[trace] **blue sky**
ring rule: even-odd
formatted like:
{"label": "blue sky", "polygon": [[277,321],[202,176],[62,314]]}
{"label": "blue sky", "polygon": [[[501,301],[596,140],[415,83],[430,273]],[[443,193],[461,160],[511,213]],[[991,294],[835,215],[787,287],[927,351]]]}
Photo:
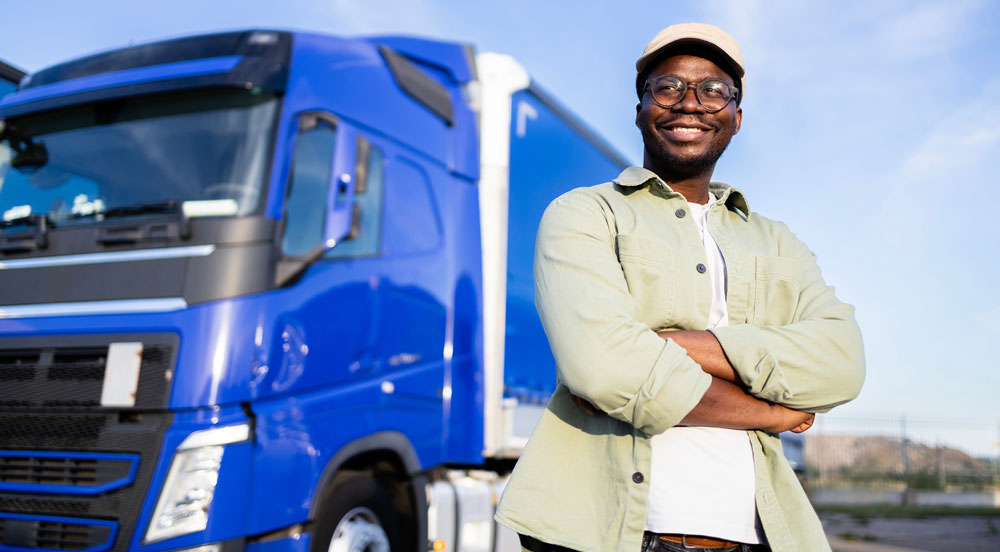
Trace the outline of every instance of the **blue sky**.
{"label": "blue sky", "polygon": [[1000,158],[1000,28],[1000,4],[989,0],[915,1],[601,1],[315,0],[230,0],[150,2],[112,0],[91,2],[36,0],[5,3],[0,56],[31,71],[84,53],[188,33],[255,26],[313,30],[343,35],[400,33],[475,43],[478,50],[508,53],[520,60],[534,78],[636,163],[641,160],[641,140],[634,124],[633,62],[649,39],[663,26],[684,21],[710,22],[729,30],[741,42],[748,71],[743,127],[716,170],[716,178],[745,190],[753,210],[786,222],[818,255],[828,281],[836,285],[841,298],[855,305],[865,335],[869,374],[862,397],[829,416],[906,415],[912,419],[978,420],[994,427],[1000,420],[1000,296],[996,283],[1000,234],[991,195],[999,183],[994,165]]}

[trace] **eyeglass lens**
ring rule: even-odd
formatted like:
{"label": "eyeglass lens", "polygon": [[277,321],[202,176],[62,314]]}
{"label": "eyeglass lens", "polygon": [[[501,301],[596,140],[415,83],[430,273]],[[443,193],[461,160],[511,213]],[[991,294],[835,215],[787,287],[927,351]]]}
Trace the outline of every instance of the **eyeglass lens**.
{"label": "eyeglass lens", "polygon": [[[725,107],[732,99],[734,93],[732,87],[719,79],[707,79],[698,83],[694,83],[696,97],[700,104],[710,111],[718,111]],[[687,91],[688,83],[679,77],[672,75],[665,75],[656,78],[648,83],[650,91],[657,103],[664,107],[670,107],[681,101]]]}

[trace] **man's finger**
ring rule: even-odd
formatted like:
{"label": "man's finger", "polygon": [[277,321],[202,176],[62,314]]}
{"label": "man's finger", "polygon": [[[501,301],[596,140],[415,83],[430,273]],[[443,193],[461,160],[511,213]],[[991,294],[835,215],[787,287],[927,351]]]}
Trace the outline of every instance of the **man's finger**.
{"label": "man's finger", "polygon": [[811,415],[809,419],[799,425],[791,430],[794,433],[801,433],[809,429],[813,424],[815,419],[815,415]]}

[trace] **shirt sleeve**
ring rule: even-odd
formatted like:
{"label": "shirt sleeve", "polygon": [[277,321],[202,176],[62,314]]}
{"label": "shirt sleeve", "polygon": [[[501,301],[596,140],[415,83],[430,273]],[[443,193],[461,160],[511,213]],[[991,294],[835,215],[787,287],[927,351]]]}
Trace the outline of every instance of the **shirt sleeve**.
{"label": "shirt sleeve", "polygon": [[534,271],[537,308],[556,361],[557,375],[560,383],[604,412],[649,434],[658,434],[677,424],[696,406],[711,383],[711,378],[674,341],[661,339],[646,325],[638,321],[636,305],[630,293],[615,251],[613,215],[599,198],[577,190],[558,198],[547,209],[541,222],[536,243]]}
{"label": "shirt sleeve", "polygon": [[780,254],[794,260],[799,266],[801,286],[791,323],[782,326],[739,324],[711,329],[740,378],[754,396],[800,410],[823,411],[852,400],[858,395],[865,377],[864,349],[860,329],[855,319],[853,307],[838,300],[833,288],[824,282],[814,254],[782,224],[778,222],[779,248]]}

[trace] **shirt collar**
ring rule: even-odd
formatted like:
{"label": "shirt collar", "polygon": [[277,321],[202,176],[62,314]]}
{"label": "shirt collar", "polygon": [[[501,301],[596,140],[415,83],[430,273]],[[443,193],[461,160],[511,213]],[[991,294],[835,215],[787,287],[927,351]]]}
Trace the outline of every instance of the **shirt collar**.
{"label": "shirt collar", "polygon": [[[634,166],[628,166],[613,182],[617,185],[624,187],[641,187],[646,185],[655,186],[671,194],[681,195],[674,191],[654,173],[645,168]],[[717,203],[724,204],[727,208],[741,213],[745,219],[749,218],[751,212],[744,194],[739,190],[726,184],[718,182],[712,182],[709,189],[718,199]]]}

